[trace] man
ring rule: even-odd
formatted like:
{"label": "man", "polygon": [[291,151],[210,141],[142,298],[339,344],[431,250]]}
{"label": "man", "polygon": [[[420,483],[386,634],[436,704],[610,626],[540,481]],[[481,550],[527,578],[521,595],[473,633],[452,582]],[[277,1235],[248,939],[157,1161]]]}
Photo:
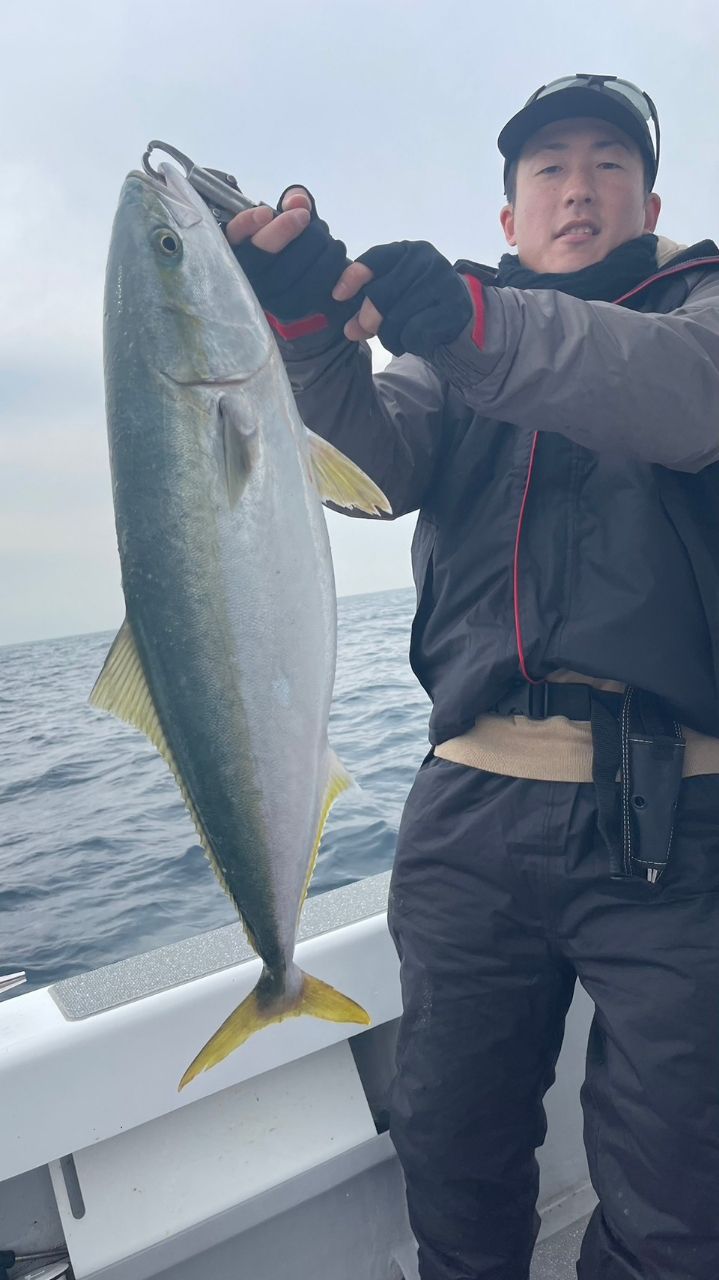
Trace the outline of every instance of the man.
{"label": "man", "polygon": [[[387,493],[396,515],[420,509],[412,555],[419,599],[409,656],[432,700],[429,753],[405,805],[388,916],[401,961],[403,1001],[391,1130],[404,1170],[422,1280],[526,1280],[538,1224],[536,1148],[545,1138],[544,1094],[551,1083],[576,976],[596,1003],[582,1094],[588,1162],[600,1203],[586,1231],[577,1273],[584,1280],[715,1280],[719,1272],[719,522],[719,249],[709,240],[687,249],[656,237],[658,122],[652,101],[632,84],[609,77],[576,76],[542,87],[500,133],[507,197],[500,219],[510,247],[496,272],[464,262],[453,268],[428,244],[379,245],[350,265],[302,188],[286,192],[278,217],[265,208],[237,216],[227,233],[271,318],[304,420],[362,466]],[[398,359],[373,379],[364,338],[376,333]]]}

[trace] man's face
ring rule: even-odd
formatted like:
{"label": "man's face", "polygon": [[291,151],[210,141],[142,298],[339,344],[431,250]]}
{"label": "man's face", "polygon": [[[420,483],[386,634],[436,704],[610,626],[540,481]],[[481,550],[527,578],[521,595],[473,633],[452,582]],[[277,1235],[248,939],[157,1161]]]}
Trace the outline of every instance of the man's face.
{"label": "man's face", "polygon": [[577,118],[546,125],[526,142],[518,159],[515,203],[504,207],[499,217],[509,246],[516,246],[523,266],[540,273],[569,273],[600,261],[617,246],[655,228],[661,205],[659,195],[645,195],[643,162],[638,147],[626,134],[611,124],[595,119]]}

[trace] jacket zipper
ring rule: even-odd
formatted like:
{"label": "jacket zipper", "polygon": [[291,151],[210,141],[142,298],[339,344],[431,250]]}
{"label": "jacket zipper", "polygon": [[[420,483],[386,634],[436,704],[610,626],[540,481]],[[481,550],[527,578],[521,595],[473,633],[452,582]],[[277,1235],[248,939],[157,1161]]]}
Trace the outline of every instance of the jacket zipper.
{"label": "jacket zipper", "polygon": [[[530,684],[537,685],[546,682],[542,679],[533,679],[527,671],[523,646],[520,617],[519,588],[519,554],[521,537],[529,491],[532,479],[538,442],[539,432],[534,432],[522,501],[519,515],[515,540],[513,570],[513,586],[515,633],[520,669],[523,677]],[[614,305],[619,305],[632,298],[658,280],[700,266],[715,265],[719,262],[719,258],[715,255],[709,257],[692,260],[656,273],[625,294],[615,300]]]}

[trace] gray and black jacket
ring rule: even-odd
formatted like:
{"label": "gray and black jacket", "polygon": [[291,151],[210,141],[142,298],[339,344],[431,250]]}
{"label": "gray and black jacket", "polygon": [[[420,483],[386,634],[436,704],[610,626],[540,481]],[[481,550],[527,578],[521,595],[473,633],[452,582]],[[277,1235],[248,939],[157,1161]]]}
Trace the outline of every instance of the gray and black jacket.
{"label": "gray and black jacket", "polygon": [[462,273],[481,279],[484,310],[453,343],[438,349],[431,363],[406,354],[372,377],[369,350],[328,331],[279,342],[303,420],[368,472],[388,496],[396,516],[420,510],[412,550],[418,602],[411,643],[411,665],[433,702],[429,739],[435,744],[464,732],[509,689],[519,675],[537,681],[559,668],[625,682],[659,695],[682,724],[719,737],[719,248],[707,240],[675,255],[618,303],[588,302],[557,292],[492,287],[493,270],[461,263]]}

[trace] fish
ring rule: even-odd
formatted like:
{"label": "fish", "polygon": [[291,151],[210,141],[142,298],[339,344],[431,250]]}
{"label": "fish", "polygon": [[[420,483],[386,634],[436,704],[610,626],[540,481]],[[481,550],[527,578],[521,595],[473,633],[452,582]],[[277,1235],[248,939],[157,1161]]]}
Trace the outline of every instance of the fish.
{"label": "fish", "polygon": [[155,176],[133,171],[125,179],[112,229],[104,301],[104,369],[112,493],[126,615],[90,696],[91,704],[138,728],[155,744],[174,776],[206,854],[263,965],[258,983],[192,1060],[179,1081],[178,1090],[218,1063],[263,1027],[303,1013],[331,1021],[368,1025],[370,1016],[357,1002],[299,968],[294,959],[297,929],[330,805],[353,781],[328,743],[328,722],[336,659],[336,594],[323,501],[376,516],[391,514],[390,503],[372,479],[300,420],[278,347],[264,313],[208,206],[169,162]]}

